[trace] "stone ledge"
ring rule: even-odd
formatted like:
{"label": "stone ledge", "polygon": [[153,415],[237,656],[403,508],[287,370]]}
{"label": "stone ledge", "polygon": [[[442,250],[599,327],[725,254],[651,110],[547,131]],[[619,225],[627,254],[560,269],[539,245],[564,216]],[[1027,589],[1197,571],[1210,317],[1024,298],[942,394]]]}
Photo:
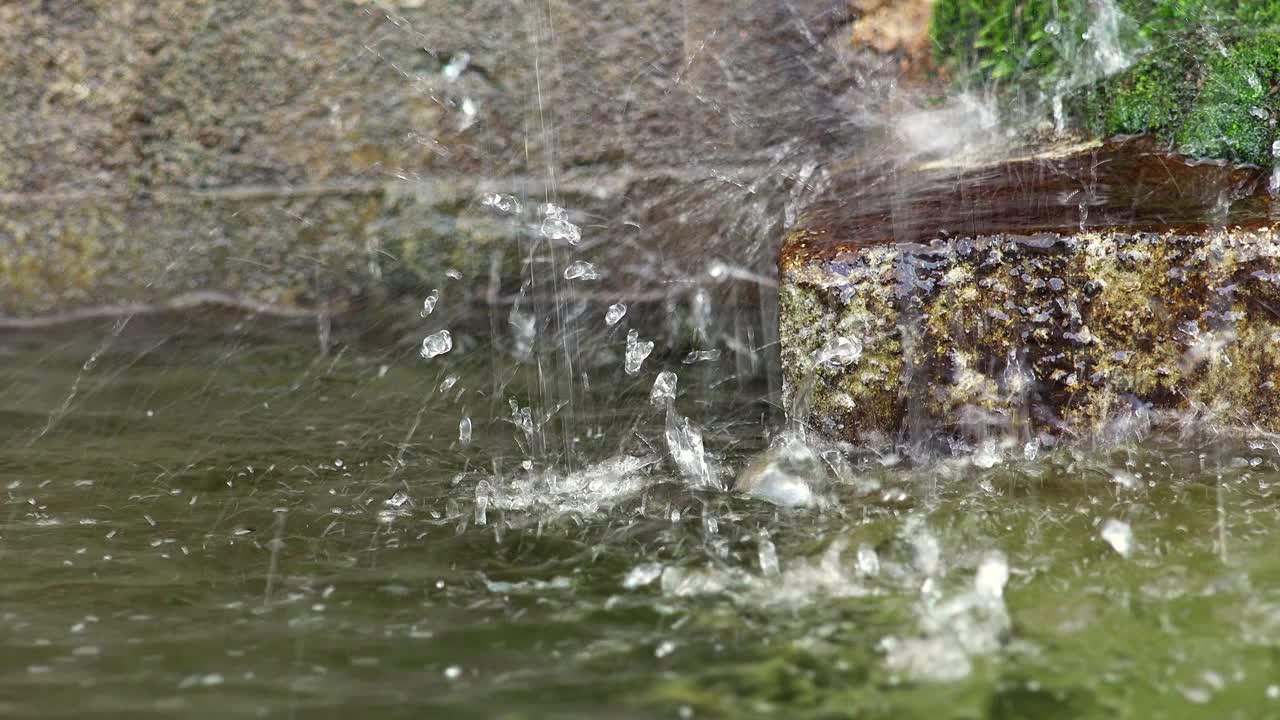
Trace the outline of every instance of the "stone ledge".
{"label": "stone ledge", "polygon": [[[789,406],[807,406],[810,423],[830,435],[858,442],[933,432],[975,437],[1007,432],[1017,435],[1091,436],[1118,420],[1156,420],[1166,413],[1199,415],[1207,419],[1280,431],[1280,228],[1268,221],[1271,202],[1252,171],[1186,163],[1129,143],[1052,161],[1031,159],[963,173],[899,181],[891,208],[866,202],[837,221],[839,195],[817,208],[790,236],[783,251],[780,302],[784,397]],[[1155,164],[1169,168],[1163,178],[1134,170]],[[1249,221],[1235,226],[1210,227],[1205,218]],[[1216,209],[1209,200],[1224,193],[1237,201]],[[1092,190],[1068,191],[1071,183],[1091,185]]]}

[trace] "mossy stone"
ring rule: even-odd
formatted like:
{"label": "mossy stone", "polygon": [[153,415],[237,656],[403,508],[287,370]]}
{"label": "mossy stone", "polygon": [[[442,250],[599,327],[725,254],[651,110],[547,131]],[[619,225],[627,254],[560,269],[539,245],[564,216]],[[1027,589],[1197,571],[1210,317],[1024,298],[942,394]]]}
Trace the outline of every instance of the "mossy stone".
{"label": "mossy stone", "polygon": [[1201,91],[1177,137],[1178,146],[1190,155],[1217,157],[1263,165],[1273,161],[1271,146],[1276,134],[1276,121],[1280,113],[1280,34],[1270,31],[1235,46],[1225,57],[1212,58]]}
{"label": "mossy stone", "polygon": [[[1152,133],[1186,155],[1263,165],[1273,164],[1280,102],[1280,0],[1118,0],[1115,4],[1062,0],[938,0],[930,28],[937,60],[961,86],[994,89],[1009,108],[1034,107],[1033,112],[1048,114],[1051,95],[1060,100],[1072,125],[1094,136]],[[1112,42],[1137,61],[1117,72],[1090,66],[1094,30],[1108,24]]]}

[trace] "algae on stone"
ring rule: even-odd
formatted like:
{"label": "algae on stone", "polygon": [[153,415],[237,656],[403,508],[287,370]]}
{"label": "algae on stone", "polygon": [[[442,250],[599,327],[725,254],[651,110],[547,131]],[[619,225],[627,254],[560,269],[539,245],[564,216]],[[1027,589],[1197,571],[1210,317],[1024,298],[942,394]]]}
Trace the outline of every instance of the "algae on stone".
{"label": "algae on stone", "polygon": [[[883,245],[783,269],[781,338],[788,398],[811,386],[810,420],[831,434],[855,441],[907,432],[916,420],[951,433],[980,435],[991,430],[1087,437],[1105,431],[1110,422],[1129,417],[1157,423],[1171,413],[1280,431],[1280,321],[1272,309],[1280,299],[1280,235],[1275,227],[1256,230],[1215,230],[1196,235],[1112,231],[951,239],[923,246]],[[832,334],[862,329],[863,358],[847,367],[820,367],[813,359],[818,347]]]}
{"label": "algae on stone", "polygon": [[961,85],[993,87],[1008,99],[1017,97],[1047,117],[1055,96],[1062,107],[1062,119],[1095,135],[1152,133],[1187,155],[1266,165],[1274,163],[1273,144],[1279,138],[1280,97],[1280,3],[1270,0],[1122,0],[1100,3],[1083,0],[937,0],[931,25],[936,57]]}

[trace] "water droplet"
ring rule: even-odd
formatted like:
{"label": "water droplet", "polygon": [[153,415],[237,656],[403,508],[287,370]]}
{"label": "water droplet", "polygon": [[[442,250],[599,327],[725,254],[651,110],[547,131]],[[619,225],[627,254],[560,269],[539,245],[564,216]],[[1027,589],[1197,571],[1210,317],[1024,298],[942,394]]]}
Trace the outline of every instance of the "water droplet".
{"label": "water droplet", "polygon": [[1100,532],[1100,537],[1107,543],[1120,555],[1127,558],[1131,555],[1135,544],[1132,529],[1127,523],[1116,519],[1107,519]]}
{"label": "water droplet", "polygon": [[972,460],[973,464],[978,467],[984,469],[989,469],[1002,462],[1002,458],[998,444],[994,439],[988,439],[982,442],[977,452],[973,455]]}
{"label": "water droplet", "polygon": [[658,563],[644,563],[633,568],[628,573],[624,579],[622,585],[624,589],[633,590],[650,584],[660,577],[663,571],[663,566]]}
{"label": "water droplet", "polygon": [[477,485],[475,491],[475,499],[474,520],[475,524],[481,526],[486,525],[487,521],[487,512],[493,493],[493,486],[486,480],[481,480]]}
{"label": "water droplet", "polygon": [[466,447],[471,443],[472,435],[472,422],[469,416],[463,416],[459,422],[459,443],[462,447]]}
{"label": "water droplet", "polygon": [[450,680],[456,680],[462,677],[463,672],[462,667],[455,665],[446,668],[443,673],[446,678]]}
{"label": "water droplet", "polygon": [[857,362],[860,358],[863,351],[863,344],[859,339],[840,336],[836,336],[829,339],[827,343],[815,354],[815,361],[818,365],[839,366],[845,366]]}
{"label": "water droplet", "polygon": [[1140,483],[1138,477],[1133,473],[1126,470],[1117,470],[1112,473],[1112,481],[1121,487],[1127,490],[1136,490],[1140,488]]}
{"label": "water droplet", "polygon": [[390,497],[384,501],[384,504],[391,507],[398,508],[403,506],[410,502],[410,498],[408,494],[403,491],[398,490]]}
{"label": "water droplet", "polygon": [[668,408],[664,435],[673,461],[684,476],[700,487],[713,487],[716,482],[706,458],[702,435],[699,429],[683,417]]}
{"label": "water droplet", "polygon": [[605,315],[605,321],[606,325],[611,327],[617,324],[625,315],[627,311],[627,306],[623,303],[615,303],[608,308]]}
{"label": "water droplet", "polygon": [[635,329],[628,331],[624,364],[624,371],[630,375],[637,375],[643,363],[651,353],[654,347],[653,341],[640,341],[638,333]]}
{"label": "water droplet", "polygon": [[450,82],[456,81],[467,69],[472,59],[470,53],[463,51],[454,54],[442,70],[442,74],[445,79]]}
{"label": "water droplet", "polygon": [[490,192],[482,194],[481,201],[482,206],[494,209],[500,212],[510,214],[515,214],[521,212],[521,206],[518,200],[514,196]]}
{"label": "water droplet", "polygon": [[985,557],[979,566],[975,579],[975,588],[978,593],[989,598],[1000,599],[1009,578],[1009,569],[1007,560],[1003,552],[994,551]]}
{"label": "water droplet", "polygon": [[1061,25],[1055,20],[1047,23],[1044,27],[1044,33],[1055,36],[1061,34]]}
{"label": "water droplet", "polygon": [[776,576],[780,575],[780,568],[775,545],[768,536],[767,533],[761,533],[757,543],[757,556],[762,574],[766,576]]}
{"label": "water droplet", "polygon": [[1269,185],[1269,189],[1272,195],[1280,195],[1280,140],[1277,140],[1272,143],[1271,150],[1272,154],[1275,159],[1274,165]]}
{"label": "water droplet", "polygon": [[1209,689],[1202,687],[1192,687],[1188,688],[1180,688],[1181,693],[1185,699],[1194,704],[1206,704],[1212,700],[1212,693]]}
{"label": "water droplet", "polygon": [[655,657],[661,659],[671,654],[676,649],[676,645],[673,641],[667,640],[659,644],[655,650]]}
{"label": "water droplet", "polygon": [[712,350],[692,351],[683,359],[683,364],[692,364],[700,362],[714,362],[719,360],[721,356],[721,351],[717,349]]}
{"label": "water droplet", "polygon": [[579,279],[586,280],[596,280],[601,277],[593,264],[585,261],[578,260],[571,263],[564,271],[564,279],[569,280]]}
{"label": "water droplet", "polygon": [[531,409],[530,407],[520,407],[516,401],[513,399],[509,401],[511,409],[511,422],[529,438],[532,438],[534,431]]}
{"label": "water droplet", "polygon": [[451,335],[448,330],[442,330],[424,338],[420,352],[421,357],[425,359],[430,359],[449,352],[453,345]]}
{"label": "water droplet", "polygon": [[659,373],[652,387],[650,395],[650,402],[656,406],[661,406],[674,401],[677,383],[677,376],[674,372],[668,371],[664,371]]}
{"label": "water droplet", "polygon": [[424,300],[420,314],[422,318],[428,317],[434,310],[439,298],[439,289],[433,289]]}
{"label": "water droplet", "polygon": [[863,544],[858,547],[856,558],[856,567],[859,573],[866,576],[874,576],[878,575],[880,568],[880,564],[878,555],[875,549],[871,546],[867,544]]}
{"label": "water droplet", "polygon": [[581,232],[578,226],[569,221],[564,209],[551,203],[547,203],[542,206],[544,217],[540,232],[542,236],[550,240],[565,240],[571,245],[577,245],[581,240]]}
{"label": "water droplet", "polygon": [[448,375],[440,384],[438,389],[441,394],[448,392],[458,381],[458,376],[454,375]]}

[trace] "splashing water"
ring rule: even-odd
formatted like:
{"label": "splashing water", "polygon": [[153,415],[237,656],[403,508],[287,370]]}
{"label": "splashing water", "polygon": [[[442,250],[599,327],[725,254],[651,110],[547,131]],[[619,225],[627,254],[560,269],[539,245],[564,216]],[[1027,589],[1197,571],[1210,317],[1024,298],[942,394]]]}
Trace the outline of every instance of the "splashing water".
{"label": "splashing water", "polygon": [[[1176,716],[1220,700],[1264,714],[1280,700],[1269,658],[1280,608],[1268,594],[1280,456],[1272,437],[1222,432],[1169,444],[1144,430],[1094,450],[1027,435],[1013,418],[973,426],[937,453],[892,436],[864,447],[824,441],[804,413],[779,411],[776,244],[846,160],[949,153],[1005,138],[989,101],[975,95],[929,103],[846,48],[853,15],[840,3],[686,3],[673,27],[629,5],[626,12],[512,4],[489,19],[482,4],[422,18],[415,2],[356,3],[388,31],[342,50],[342,73],[402,78],[413,98],[361,108],[333,91],[334,148],[416,107],[413,123],[444,119],[396,157],[395,138],[357,151],[387,215],[360,229],[358,255],[396,306],[395,320],[349,331],[362,315],[334,316],[324,354],[256,315],[210,326],[198,354],[188,349],[204,328],[149,330],[103,349],[72,334],[51,334],[39,352],[0,332],[0,414],[11,437],[29,440],[28,417],[66,417],[29,450],[10,440],[0,474],[11,504],[4,548],[18,582],[3,610],[18,661],[8,675],[19,714],[64,714],[87,676],[114,690],[101,706],[182,713],[204,700],[275,712],[266,697],[296,698],[313,709],[384,696],[429,716],[487,699],[516,713],[575,716],[600,712],[600,697],[627,698],[636,716],[821,717],[832,708],[873,707],[889,714],[1120,716]],[[1073,83],[1133,61],[1114,2],[1102,2],[1073,74],[1052,96],[1052,116],[1065,127]],[[818,376],[855,367],[862,382],[881,382],[870,330],[852,325],[827,330],[805,351]],[[1015,356],[965,369],[995,399],[1032,401],[1044,382]],[[1227,355],[1226,334],[1206,315],[1180,343],[1210,373]],[[316,263],[290,285],[317,297],[346,282]],[[95,671],[106,660],[137,669],[127,684]],[[605,121],[564,100],[587,87]],[[306,202],[297,221],[323,226],[327,204]],[[938,399],[913,385],[900,398],[909,408]],[[1106,342],[1105,328],[1077,327],[1078,344]],[[1128,524],[1105,514],[1141,519],[1142,554]],[[172,587],[200,587],[196,601],[164,591]],[[512,143],[493,139],[497,127],[520,128]],[[504,96],[519,96],[519,113],[502,115]],[[163,637],[182,626],[183,653]],[[892,196],[905,175],[887,174]]]}
{"label": "splashing water", "polygon": [[472,438],[472,422],[469,416],[463,416],[459,422],[459,430],[458,435],[459,443],[462,447],[466,447],[470,445]]}
{"label": "splashing water", "polygon": [[654,350],[654,341],[640,341],[638,332],[633,329],[628,331],[624,363],[624,369],[627,374],[632,375],[638,374],[644,362]]}
{"label": "splashing water", "polygon": [[687,365],[704,362],[715,362],[721,359],[721,351],[717,349],[713,350],[707,350],[693,351],[687,354],[682,362]]}
{"label": "splashing water", "polygon": [[578,226],[568,220],[566,210],[556,205],[549,203],[543,205],[544,219],[541,226],[541,235],[550,240],[565,240],[571,245],[578,245],[581,240],[581,232]]}
{"label": "splashing water", "polygon": [[442,74],[447,81],[452,82],[457,81],[467,69],[471,62],[472,58],[469,53],[462,51],[453,55],[442,70]]}
{"label": "splashing water", "polygon": [[1127,558],[1132,554],[1135,546],[1134,536],[1131,527],[1123,521],[1112,518],[1105,521],[1099,533],[1100,537],[1117,553],[1121,556]]}
{"label": "splashing water", "polygon": [[717,486],[716,475],[707,459],[701,431],[686,418],[669,408],[666,414],[666,427],[664,433],[671,459],[682,475],[696,487],[713,488]]}
{"label": "splashing water", "polygon": [[431,359],[447,353],[451,351],[453,346],[452,336],[448,330],[441,330],[426,337],[422,342],[420,352],[420,356],[424,359]]}
{"label": "splashing water", "polygon": [[776,547],[769,537],[767,533],[762,532],[757,541],[757,554],[760,571],[762,575],[767,577],[774,576],[779,576],[781,573]]}
{"label": "splashing water", "polygon": [[482,206],[490,208],[502,213],[509,214],[519,214],[522,210],[522,206],[514,196],[491,192],[483,195],[481,199]]}
{"label": "splashing water", "polygon": [[665,407],[675,400],[677,381],[677,377],[675,373],[670,371],[662,371],[656,377],[650,393],[650,403],[656,406]]}
{"label": "splashing water", "polygon": [[599,272],[593,264],[588,262],[579,260],[573,262],[564,269],[563,275],[566,280],[598,280],[601,276]]}
{"label": "splashing water", "polygon": [[439,299],[440,294],[438,289],[433,289],[423,301],[422,308],[420,312],[420,317],[425,318],[432,314]]}
{"label": "splashing water", "polygon": [[1272,143],[1271,152],[1273,159],[1273,167],[1269,184],[1269,190],[1273,196],[1280,196],[1280,140],[1277,140]]}
{"label": "splashing water", "polygon": [[816,365],[844,366],[856,363],[861,357],[863,350],[863,345],[860,339],[842,336],[836,336],[829,339],[826,344],[817,351],[814,358]]}
{"label": "splashing water", "polygon": [[609,306],[605,314],[605,320],[606,326],[611,327],[615,325],[626,315],[627,307],[624,303],[616,303]]}

